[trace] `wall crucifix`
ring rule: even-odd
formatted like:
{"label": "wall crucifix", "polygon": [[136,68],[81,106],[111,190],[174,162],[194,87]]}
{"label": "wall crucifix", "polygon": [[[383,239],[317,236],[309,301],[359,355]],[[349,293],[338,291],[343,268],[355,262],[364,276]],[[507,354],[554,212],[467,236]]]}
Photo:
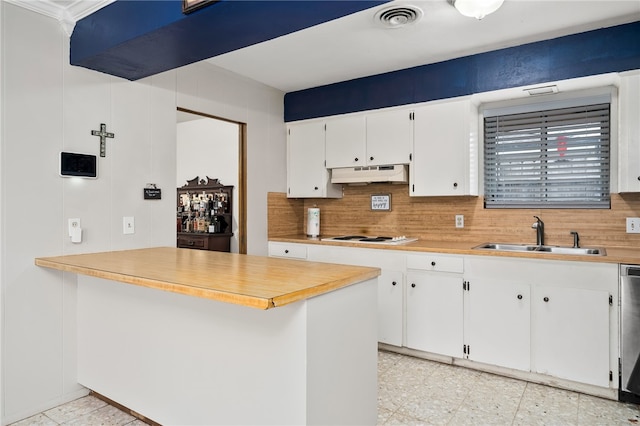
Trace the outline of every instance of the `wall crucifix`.
{"label": "wall crucifix", "polygon": [[115,137],[114,133],[106,132],[106,124],[102,123],[100,125],[100,130],[92,130],[91,133],[92,135],[100,137],[100,157],[106,157],[106,138],[113,138]]}

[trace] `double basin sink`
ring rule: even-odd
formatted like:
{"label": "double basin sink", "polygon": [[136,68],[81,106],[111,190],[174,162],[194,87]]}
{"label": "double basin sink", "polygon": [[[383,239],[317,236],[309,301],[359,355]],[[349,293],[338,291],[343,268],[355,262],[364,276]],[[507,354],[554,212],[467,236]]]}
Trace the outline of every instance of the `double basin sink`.
{"label": "double basin sink", "polygon": [[553,246],[529,244],[515,244],[493,243],[485,243],[473,248],[478,249],[497,251],[518,252],[545,253],[571,255],[578,255],[605,256],[607,251],[603,248],[581,248],[571,247]]}

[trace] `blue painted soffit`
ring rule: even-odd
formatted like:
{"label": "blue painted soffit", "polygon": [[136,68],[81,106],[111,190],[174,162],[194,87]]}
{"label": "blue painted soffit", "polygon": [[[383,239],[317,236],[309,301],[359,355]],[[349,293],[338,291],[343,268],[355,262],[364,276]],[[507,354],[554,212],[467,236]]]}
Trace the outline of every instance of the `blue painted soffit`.
{"label": "blue painted soffit", "polygon": [[600,74],[640,69],[640,21],[626,24],[488,52],[406,69],[288,93],[285,96],[285,122],[409,104],[468,95],[495,90]]}
{"label": "blue painted soffit", "polygon": [[135,1],[119,0],[78,21],[70,40],[70,64],[79,66],[131,80],[135,80],[206,59],[310,27],[388,2],[388,0],[221,0],[189,14],[182,14],[182,0],[139,0]]}

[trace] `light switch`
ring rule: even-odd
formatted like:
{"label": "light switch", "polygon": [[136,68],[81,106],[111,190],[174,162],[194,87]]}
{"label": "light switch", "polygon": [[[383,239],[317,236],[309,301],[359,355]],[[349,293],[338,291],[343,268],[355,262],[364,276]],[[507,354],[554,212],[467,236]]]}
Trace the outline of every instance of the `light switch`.
{"label": "light switch", "polygon": [[134,217],[123,217],[123,234],[134,234],[135,232],[135,224]]}

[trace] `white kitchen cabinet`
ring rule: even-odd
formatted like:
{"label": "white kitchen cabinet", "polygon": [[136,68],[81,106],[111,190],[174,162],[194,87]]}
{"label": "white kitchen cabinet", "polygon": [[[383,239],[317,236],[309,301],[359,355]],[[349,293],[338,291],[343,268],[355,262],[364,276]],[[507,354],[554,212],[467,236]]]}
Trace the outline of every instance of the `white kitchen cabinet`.
{"label": "white kitchen cabinet", "polygon": [[307,246],[305,245],[293,243],[275,242],[270,241],[268,244],[268,257],[279,257],[297,259],[303,259],[303,260],[307,258]]}
{"label": "white kitchen cabinet", "polygon": [[618,152],[619,164],[618,171],[619,175],[618,186],[618,192],[640,192],[640,120],[637,118],[640,117],[640,76],[639,70],[627,73],[623,73],[620,78],[619,97],[619,133]]}
{"label": "white kitchen cabinet", "polygon": [[413,111],[406,109],[393,110],[367,114],[366,119],[366,141],[367,148],[366,155],[367,165],[378,165],[409,164],[412,151],[412,147],[414,134],[413,115]]}
{"label": "white kitchen cabinet", "polygon": [[609,293],[606,291],[541,285],[534,288],[532,307],[534,317],[532,327],[532,341],[534,366],[533,371],[579,382],[605,387],[609,386],[610,357],[609,350],[610,339],[609,332]]}
{"label": "white kitchen cabinet", "polygon": [[366,159],[366,120],[364,115],[357,115],[353,116],[344,116],[328,118],[326,122],[326,167],[330,169],[335,168],[365,166],[367,162]]}
{"label": "white kitchen cabinet", "polygon": [[332,117],[326,118],[326,152],[327,168],[333,168],[403,164],[409,164],[413,140],[413,128],[412,111],[407,109],[401,109],[372,113]]}
{"label": "white kitchen cabinet", "polygon": [[467,347],[466,358],[480,362],[525,371],[530,371],[530,286],[525,282],[517,280],[508,280],[483,277],[469,280],[466,285],[465,300],[466,319],[465,326],[465,339]]}
{"label": "white kitchen cabinet", "polygon": [[478,195],[478,112],[468,97],[464,99],[432,102],[415,109],[413,157],[410,167],[410,196],[437,196]]}
{"label": "white kitchen cabinet", "polygon": [[404,275],[401,271],[389,270],[383,270],[381,274],[378,278],[378,342],[401,347],[403,342],[403,303]]}
{"label": "white kitchen cabinet", "polygon": [[325,134],[324,121],[313,121],[296,123],[288,125],[287,154],[287,196],[291,198],[342,198],[342,189],[341,185],[330,184],[330,172],[325,168]]}
{"label": "white kitchen cabinet", "polygon": [[378,334],[380,342],[396,346],[403,346],[404,296],[404,272],[406,268],[405,254],[399,252],[384,250],[320,245],[308,245],[307,259],[311,261],[325,262],[360,266],[377,267],[381,269],[381,274],[378,278]]}
{"label": "white kitchen cabinet", "polygon": [[463,280],[461,274],[456,274],[410,270],[407,274],[406,321],[406,346],[410,348],[453,357],[462,357],[463,351]]}

